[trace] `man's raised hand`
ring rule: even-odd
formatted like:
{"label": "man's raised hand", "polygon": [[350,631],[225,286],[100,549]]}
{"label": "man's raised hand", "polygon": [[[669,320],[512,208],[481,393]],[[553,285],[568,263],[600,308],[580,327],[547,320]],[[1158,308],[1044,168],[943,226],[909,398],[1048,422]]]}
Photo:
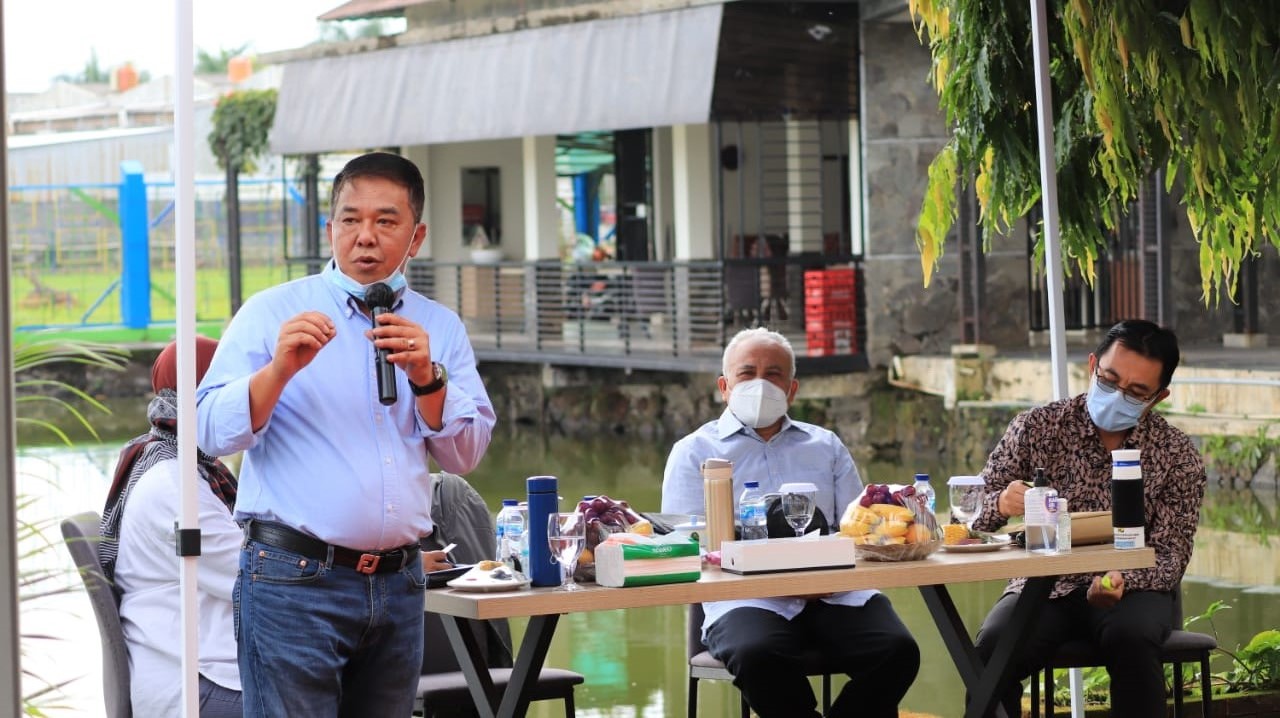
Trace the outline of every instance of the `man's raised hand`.
{"label": "man's raised hand", "polygon": [[280,328],[275,352],[272,358],[272,365],[279,376],[286,381],[299,371],[308,365],[336,334],[335,325],[329,317],[317,311],[308,311],[297,315],[286,321]]}

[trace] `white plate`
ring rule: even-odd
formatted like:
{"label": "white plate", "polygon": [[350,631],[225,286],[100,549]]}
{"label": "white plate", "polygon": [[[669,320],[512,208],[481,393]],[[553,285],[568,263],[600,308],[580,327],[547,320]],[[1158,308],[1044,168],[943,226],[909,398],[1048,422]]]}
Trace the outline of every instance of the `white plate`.
{"label": "white plate", "polygon": [[496,579],[492,577],[493,569],[483,569],[477,566],[467,573],[448,582],[447,586],[458,590],[476,592],[496,592],[517,590],[527,588],[532,582],[521,574],[514,574],[515,579]]}
{"label": "white plate", "polygon": [[950,552],[965,553],[987,552],[994,551],[1004,548],[1012,543],[1008,537],[999,537],[991,536],[989,542],[984,543],[970,544],[955,544],[951,545],[943,544],[940,549]]}

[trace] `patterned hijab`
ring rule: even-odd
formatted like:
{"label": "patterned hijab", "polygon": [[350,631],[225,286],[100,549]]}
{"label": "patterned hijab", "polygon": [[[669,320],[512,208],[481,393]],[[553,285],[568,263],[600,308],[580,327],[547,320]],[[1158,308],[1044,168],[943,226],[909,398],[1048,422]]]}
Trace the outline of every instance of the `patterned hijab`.
{"label": "patterned hijab", "polygon": [[[101,528],[102,539],[98,549],[100,563],[107,578],[113,581],[122,519],[129,494],[140,477],[149,469],[164,460],[176,458],[178,450],[176,435],[177,422],[176,365],[177,356],[176,343],[169,343],[158,356],[152,366],[152,385],[156,395],[147,407],[150,431],[131,440],[122,450],[116,466],[103,513]],[[217,459],[197,449],[197,466],[199,474],[229,511],[233,511],[238,479]],[[202,379],[212,359],[217,342],[197,335],[196,347],[197,382]]]}

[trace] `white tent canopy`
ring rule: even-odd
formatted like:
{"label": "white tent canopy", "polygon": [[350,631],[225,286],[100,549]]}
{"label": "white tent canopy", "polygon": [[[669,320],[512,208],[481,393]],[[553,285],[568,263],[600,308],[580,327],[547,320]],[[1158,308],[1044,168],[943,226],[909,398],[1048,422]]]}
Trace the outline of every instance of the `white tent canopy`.
{"label": "white tent canopy", "polygon": [[590,21],[289,63],[285,66],[270,143],[277,154],[315,153],[356,148],[415,145],[707,122],[709,116],[723,6],[716,5]]}

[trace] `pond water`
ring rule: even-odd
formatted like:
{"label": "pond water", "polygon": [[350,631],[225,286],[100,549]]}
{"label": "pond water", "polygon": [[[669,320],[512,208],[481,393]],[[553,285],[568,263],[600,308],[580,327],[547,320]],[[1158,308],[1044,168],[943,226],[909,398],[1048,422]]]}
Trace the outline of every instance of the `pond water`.
{"label": "pond water", "polygon": [[[575,697],[580,717],[684,717],[686,700],[685,607],[666,607],[569,615],[561,620],[548,657],[548,665],[573,669],[588,676]],[[468,477],[492,509],[505,497],[523,497],[526,476],[548,473],[560,477],[562,507],[583,494],[602,494],[624,499],[644,510],[660,506],[661,477],[669,443],[609,437],[586,441],[543,436],[528,432],[498,434],[481,466]],[[101,706],[97,634],[84,592],[72,593],[49,611],[36,612],[24,603],[23,633],[46,629],[60,638],[27,649],[24,667],[37,666],[42,677],[74,679],[61,702],[69,712],[50,711],[51,716],[97,714]],[[28,517],[59,517],[86,510],[100,510],[119,443],[73,448],[27,448],[19,452],[19,493],[32,500],[22,511]],[[1234,649],[1263,628],[1280,628],[1280,587],[1218,580],[1212,566],[1199,566],[1202,577],[1189,577],[1184,585],[1186,615],[1199,615],[1213,600],[1222,600],[1231,608],[1218,614],[1213,623],[1221,645]],[[964,690],[917,590],[893,590],[886,592],[922,647],[922,670],[902,705],[904,711],[947,717],[961,715]],[[1202,522],[1215,521],[1215,528],[1228,528],[1218,517],[1244,512],[1263,520],[1251,522],[1253,532],[1276,535],[1274,486],[1258,492],[1227,492],[1211,486]],[[934,460],[896,465],[871,463],[860,467],[865,482],[904,483],[917,471],[929,471],[937,488],[944,488],[946,475],[974,473],[979,467],[940,466]],[[955,585],[951,591],[964,622],[974,630],[1001,593],[1003,582]],[[699,716],[736,716],[737,694],[726,682],[701,682]],[[37,564],[71,566],[64,550],[24,560],[23,571]],[[558,703],[534,704],[529,715],[548,718],[563,714]],[[1264,548],[1260,561],[1276,563],[1275,549]],[[938,510],[946,510],[946,490],[939,491]],[[1214,670],[1225,670],[1227,663],[1220,655]],[[1195,630],[1214,632],[1202,622]]]}

